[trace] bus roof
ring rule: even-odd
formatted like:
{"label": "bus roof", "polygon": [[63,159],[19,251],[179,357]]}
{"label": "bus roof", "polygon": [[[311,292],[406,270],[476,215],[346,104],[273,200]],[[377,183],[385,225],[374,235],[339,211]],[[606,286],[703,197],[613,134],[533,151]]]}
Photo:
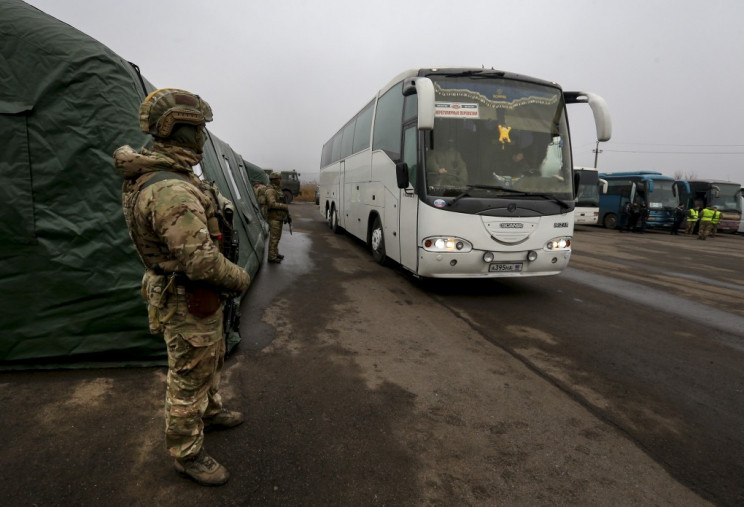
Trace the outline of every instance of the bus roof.
{"label": "bus roof", "polygon": [[689,180],[684,180],[682,181],[687,181],[689,183],[693,183],[714,184],[722,184],[737,185],[741,185],[741,184],[734,182],[725,180],[705,179],[693,179]]}
{"label": "bus roof", "polygon": [[485,75],[492,75],[495,77],[501,77],[525,81],[560,88],[560,86],[555,82],[548,81],[521,74],[512,73],[491,68],[491,69],[472,67],[430,67],[424,68],[410,69],[402,72],[396,76],[384,87],[379,91],[379,95],[382,95],[396,84],[405,79],[419,76],[442,75],[454,74],[470,72]]}

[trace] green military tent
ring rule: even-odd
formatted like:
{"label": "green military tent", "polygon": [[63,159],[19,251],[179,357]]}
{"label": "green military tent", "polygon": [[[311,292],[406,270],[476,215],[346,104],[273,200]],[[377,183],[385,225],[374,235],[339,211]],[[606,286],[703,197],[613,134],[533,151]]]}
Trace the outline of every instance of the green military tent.
{"label": "green military tent", "polygon": [[[19,0],[1,0],[0,5],[0,159],[2,218],[0,222],[0,292],[3,296],[0,320],[0,369],[41,368],[159,364],[166,360],[162,338],[147,334],[146,307],[138,294],[143,268],[129,239],[121,209],[121,179],[113,168],[112,152],[124,143],[139,148],[152,140],[138,129],[138,105],[154,87],[140,75],[139,69],[100,43],[68,25]],[[261,266],[267,230],[251,188],[251,182],[265,179],[263,172],[210,133],[200,170],[207,179],[216,181],[223,193],[235,203],[240,220],[236,222],[240,240],[240,262],[253,276]]]}

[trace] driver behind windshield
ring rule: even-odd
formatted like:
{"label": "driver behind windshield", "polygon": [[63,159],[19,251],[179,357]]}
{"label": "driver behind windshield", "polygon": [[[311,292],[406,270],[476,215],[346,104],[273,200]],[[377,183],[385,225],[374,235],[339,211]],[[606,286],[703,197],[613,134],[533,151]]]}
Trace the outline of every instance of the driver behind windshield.
{"label": "driver behind windshield", "polygon": [[446,142],[446,146],[436,149],[427,149],[426,163],[428,184],[434,186],[462,186],[466,185],[468,180],[466,164],[460,153],[455,147],[455,138],[449,137]]}

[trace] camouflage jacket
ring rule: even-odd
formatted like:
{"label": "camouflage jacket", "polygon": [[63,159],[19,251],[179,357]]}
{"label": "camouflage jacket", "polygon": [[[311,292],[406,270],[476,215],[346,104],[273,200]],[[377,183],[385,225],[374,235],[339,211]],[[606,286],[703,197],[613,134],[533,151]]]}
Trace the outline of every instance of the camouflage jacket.
{"label": "camouflage jacket", "polygon": [[[219,194],[215,186],[202,182],[193,172],[191,167],[199,162],[199,157],[188,150],[156,144],[153,151],[144,149],[139,153],[129,146],[121,147],[114,152],[115,168],[123,178],[122,205],[129,232],[146,268],[167,273],[174,272],[184,273],[191,280],[208,282],[216,287],[232,291],[244,291],[250,283],[250,277],[244,269],[228,260],[220,251],[219,244],[220,232],[216,216],[217,210],[228,201]],[[182,176],[161,180],[146,186],[147,181],[163,170]]]}
{"label": "camouflage jacket", "polygon": [[284,203],[284,193],[274,185],[268,185],[265,192],[266,198],[266,204],[268,211],[268,219],[284,221],[288,215],[288,207],[286,203]]}

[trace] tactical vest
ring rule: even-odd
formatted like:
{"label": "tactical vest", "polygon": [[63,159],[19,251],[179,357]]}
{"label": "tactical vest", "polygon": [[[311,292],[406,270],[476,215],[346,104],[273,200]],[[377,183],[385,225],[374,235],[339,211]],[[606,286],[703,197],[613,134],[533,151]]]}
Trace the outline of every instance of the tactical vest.
{"label": "tactical vest", "polygon": [[130,236],[145,267],[158,273],[165,273],[178,272],[180,268],[178,261],[171,255],[166,245],[152,229],[147,225],[147,221],[142,219],[137,220],[136,211],[137,202],[142,191],[149,186],[160,181],[177,179],[188,183],[198,189],[197,195],[207,217],[207,227],[210,235],[218,246],[222,235],[220,227],[219,207],[214,189],[210,184],[201,182],[197,185],[195,181],[186,174],[168,171],[157,171],[140,176],[137,180],[124,181],[125,188],[122,195],[122,207]]}
{"label": "tactical vest", "polygon": [[[266,188],[265,192],[267,204],[267,208],[270,200],[271,200],[268,195],[270,191],[273,195],[273,199],[275,203],[282,204],[286,204],[285,197],[283,192],[272,185],[272,186]],[[287,211],[282,209],[273,208],[269,208],[267,215],[269,219],[273,220],[277,220],[284,221],[287,217]]]}
{"label": "tactical vest", "polygon": [[712,221],[713,217],[714,217],[715,211],[711,209],[707,208],[706,208],[702,210],[700,220],[703,221]]}

